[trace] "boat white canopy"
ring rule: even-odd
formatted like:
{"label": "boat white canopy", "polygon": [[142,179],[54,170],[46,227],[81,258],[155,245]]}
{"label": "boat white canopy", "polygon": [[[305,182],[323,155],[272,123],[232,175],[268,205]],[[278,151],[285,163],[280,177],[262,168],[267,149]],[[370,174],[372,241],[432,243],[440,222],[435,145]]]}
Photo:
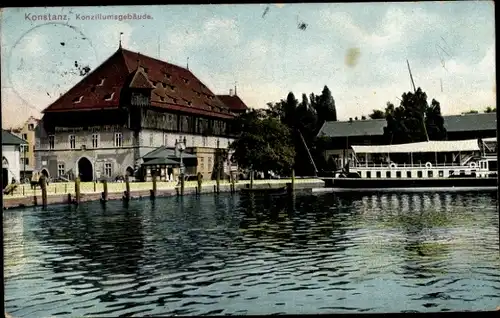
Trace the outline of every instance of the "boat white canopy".
{"label": "boat white canopy", "polygon": [[412,143],[388,145],[369,146],[363,145],[353,145],[351,146],[354,152],[359,153],[415,153],[445,152],[453,152],[480,151],[479,144],[477,139],[472,139],[470,140],[446,141],[429,141]]}
{"label": "boat white canopy", "polygon": [[496,142],[497,140],[497,138],[496,137],[493,137],[489,138],[485,138],[481,140],[484,142]]}

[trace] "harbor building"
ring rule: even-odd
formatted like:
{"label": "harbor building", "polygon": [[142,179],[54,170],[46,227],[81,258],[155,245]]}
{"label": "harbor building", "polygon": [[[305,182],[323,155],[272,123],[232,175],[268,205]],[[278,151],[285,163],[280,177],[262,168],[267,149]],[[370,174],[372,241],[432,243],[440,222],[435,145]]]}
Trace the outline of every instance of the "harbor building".
{"label": "harbor building", "polygon": [[6,186],[14,180],[16,182],[20,182],[21,172],[21,147],[27,146],[27,142],[24,140],[5,130],[2,130],[2,189],[5,189]]}
{"label": "harbor building", "polygon": [[[216,156],[220,149],[226,149],[233,140],[237,129],[233,124],[236,111],[226,104],[188,69],[121,48],[78,83],[43,111],[43,116],[36,130],[36,169],[51,178],[72,179],[79,175],[83,182],[105,178],[111,179],[126,175],[145,177],[144,171],[170,171],[162,176],[179,175],[180,155],[178,151],[171,156],[172,152],[181,141],[185,145],[184,158],[194,156],[196,160],[185,160],[186,173],[201,173],[204,179],[210,179],[216,164],[220,160],[226,171],[236,168],[229,163],[230,156]],[[150,154],[160,148],[169,150],[170,156],[161,158],[164,164],[145,165],[145,155]]]}
{"label": "harbor building", "polygon": [[[329,121],[324,123],[317,136],[320,137],[327,137],[327,150],[323,153],[327,161],[334,162],[337,167],[345,166],[353,153],[351,145],[383,145],[387,143],[384,137],[384,128],[387,124],[386,119],[360,120],[351,120],[347,121]],[[492,138],[497,136],[497,124],[496,113],[478,113],[474,114],[467,114],[443,116],[444,120],[444,126],[447,132],[447,140],[459,140]]]}
{"label": "harbor building", "polygon": [[27,142],[28,143],[24,145],[20,145],[20,178],[23,180],[27,179],[31,179],[35,165],[35,156],[34,152],[35,144],[35,129],[38,125],[39,119],[30,116],[26,122],[22,126],[10,129],[11,133]]}

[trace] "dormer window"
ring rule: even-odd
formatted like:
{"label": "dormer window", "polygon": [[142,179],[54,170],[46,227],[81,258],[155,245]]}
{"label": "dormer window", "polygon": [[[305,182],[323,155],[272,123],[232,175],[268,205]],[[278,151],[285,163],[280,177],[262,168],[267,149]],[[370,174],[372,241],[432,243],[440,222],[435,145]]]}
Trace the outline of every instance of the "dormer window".
{"label": "dormer window", "polygon": [[104,98],[105,101],[111,101],[113,99],[114,93],[113,91],[113,93],[105,95]]}
{"label": "dormer window", "polygon": [[177,99],[176,98],[172,98],[174,104],[177,104]]}
{"label": "dormer window", "polygon": [[81,102],[83,98],[83,96],[82,96],[75,98],[74,100],[73,98],[73,103],[77,104],[75,103],[81,103]]}
{"label": "dormer window", "polygon": [[160,99],[163,103],[165,101],[165,97],[161,96],[160,95]]}
{"label": "dormer window", "polygon": [[101,82],[98,84],[96,85],[99,86],[103,86],[105,79],[106,78],[101,78]]}
{"label": "dormer window", "polygon": [[188,106],[192,106],[192,102],[191,101],[187,101]]}
{"label": "dormer window", "polygon": [[187,84],[189,81],[187,78],[183,78],[184,82]]}

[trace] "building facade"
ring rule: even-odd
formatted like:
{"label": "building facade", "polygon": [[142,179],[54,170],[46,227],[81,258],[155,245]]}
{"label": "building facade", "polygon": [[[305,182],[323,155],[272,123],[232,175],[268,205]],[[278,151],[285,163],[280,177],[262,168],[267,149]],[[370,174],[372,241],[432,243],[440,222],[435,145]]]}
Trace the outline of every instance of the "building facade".
{"label": "building facade", "polygon": [[203,154],[219,147],[226,149],[234,139],[235,129],[232,124],[235,116],[226,105],[187,69],[120,48],[115,53],[80,82],[43,111],[43,117],[36,131],[36,169],[52,178],[71,179],[80,176],[82,182],[104,178],[112,179],[127,174],[136,174],[141,168],[144,156],[159,147],[175,148],[177,140],[186,140],[186,153]]}
{"label": "building facade", "polygon": [[25,145],[21,145],[20,154],[21,179],[31,179],[32,174],[35,167],[35,136],[35,130],[38,125],[39,120],[31,116],[21,127],[15,128],[10,130],[11,133],[22,139],[28,143]]}
{"label": "building facade", "polygon": [[[324,153],[325,159],[331,162],[335,162],[336,167],[341,167],[346,165],[351,157],[352,153],[351,145],[380,145],[387,144],[387,140],[384,137],[384,128],[387,123],[385,119],[376,119],[372,120],[361,120],[335,121],[325,122],[318,133],[318,137],[326,137],[327,141],[327,149]],[[496,113],[480,113],[478,114],[467,114],[443,116],[444,120],[444,126],[447,132],[447,140],[461,140],[497,137],[497,124]],[[370,161],[378,159],[369,155],[367,159]]]}
{"label": "building facade", "polygon": [[21,147],[27,146],[27,142],[7,131],[2,130],[2,190],[13,180],[17,183],[21,181]]}

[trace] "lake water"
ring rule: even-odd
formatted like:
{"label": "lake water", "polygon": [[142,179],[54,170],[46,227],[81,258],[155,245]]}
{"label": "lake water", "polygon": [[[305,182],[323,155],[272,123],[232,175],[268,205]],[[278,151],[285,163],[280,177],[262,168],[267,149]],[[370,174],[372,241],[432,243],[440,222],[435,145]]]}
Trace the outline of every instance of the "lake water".
{"label": "lake water", "polygon": [[122,202],[109,202],[105,210],[98,202],[83,204],[78,208],[65,206],[51,207],[46,211],[30,209],[4,212],[5,310],[15,317],[79,316],[245,314],[373,312],[418,312],[469,310],[493,310],[500,305],[500,254],[498,246],[498,228],[497,199],[494,194],[431,194],[337,195],[326,193],[315,195],[280,196],[214,195],[162,198],[153,203],[149,200],[133,201],[125,208]]}

